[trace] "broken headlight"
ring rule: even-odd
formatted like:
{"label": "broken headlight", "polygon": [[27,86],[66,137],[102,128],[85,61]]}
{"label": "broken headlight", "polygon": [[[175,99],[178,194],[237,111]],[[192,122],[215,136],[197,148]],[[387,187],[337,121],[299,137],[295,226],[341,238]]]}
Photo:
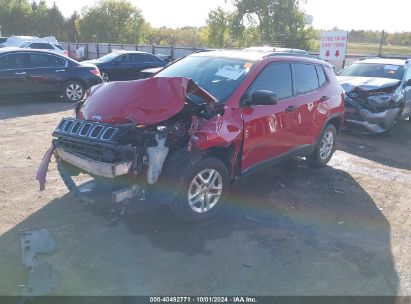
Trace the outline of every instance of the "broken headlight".
{"label": "broken headlight", "polygon": [[367,97],[368,104],[376,108],[389,108],[390,101],[392,96],[392,94],[379,94],[377,95],[372,95]]}

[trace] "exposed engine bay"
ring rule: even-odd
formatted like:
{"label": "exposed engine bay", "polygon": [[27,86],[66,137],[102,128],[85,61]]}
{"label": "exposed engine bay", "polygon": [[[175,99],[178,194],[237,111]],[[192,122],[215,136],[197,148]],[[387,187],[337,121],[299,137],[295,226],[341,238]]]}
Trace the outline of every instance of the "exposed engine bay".
{"label": "exposed engine bay", "polygon": [[338,77],[339,81],[345,92],[346,116],[345,120],[347,128],[353,128],[360,133],[380,133],[385,132],[390,129],[395,121],[399,119],[399,116],[404,105],[404,99],[399,86],[401,81],[395,79],[358,77]]}
{"label": "exposed engine bay", "polygon": [[[52,149],[57,160],[59,170],[64,182],[70,190],[75,189],[75,185],[71,177],[83,172],[99,179],[112,179],[121,182],[121,187],[130,186],[129,190],[121,189],[113,194],[113,200],[117,202],[138,196],[145,200],[145,189],[158,181],[167,157],[176,151],[183,149],[188,152],[193,147],[193,128],[197,127],[199,120],[208,120],[221,113],[222,109],[218,105],[213,97],[186,78],[154,78],[135,82],[112,83],[102,89],[94,88],[85,102],[76,106],[75,117],[63,118],[53,133],[53,144]],[[139,90],[137,94],[126,94],[126,98],[122,99],[123,103],[119,108],[117,101],[106,99],[111,96],[113,86],[117,92],[120,86],[130,89]],[[48,163],[52,153],[48,153],[43,160],[37,175],[40,185],[44,189],[45,177]],[[163,86],[163,90],[152,91],[153,87]],[[164,90],[164,86],[168,86],[171,90]],[[168,103],[164,107],[164,98]],[[135,184],[139,184],[137,192]],[[166,98],[160,95],[167,94]]]}

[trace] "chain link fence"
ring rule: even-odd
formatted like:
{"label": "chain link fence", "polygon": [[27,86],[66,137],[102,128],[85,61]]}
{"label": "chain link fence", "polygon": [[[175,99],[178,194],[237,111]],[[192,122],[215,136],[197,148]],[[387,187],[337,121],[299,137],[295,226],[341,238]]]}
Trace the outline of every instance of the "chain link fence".
{"label": "chain link fence", "polygon": [[[94,43],[82,43],[62,42],[61,44],[69,53],[70,57],[80,61],[90,59],[96,59],[117,50],[141,51],[157,55],[164,55],[169,56],[172,60],[180,58],[201,50],[207,50],[204,48],[173,46],[142,45],[124,44]],[[411,58],[411,46],[409,55],[407,55],[407,50],[396,53],[392,53],[397,49],[391,46],[382,46],[381,48],[370,45],[359,46],[349,42],[348,45],[347,55],[344,61],[329,61],[335,68],[337,72],[343,68],[350,65],[358,59],[366,57],[375,57],[380,56],[390,58],[406,59]],[[362,50],[369,50],[369,52],[357,52]],[[312,53],[310,54],[318,56],[320,53]],[[350,50],[356,52],[350,54]]]}

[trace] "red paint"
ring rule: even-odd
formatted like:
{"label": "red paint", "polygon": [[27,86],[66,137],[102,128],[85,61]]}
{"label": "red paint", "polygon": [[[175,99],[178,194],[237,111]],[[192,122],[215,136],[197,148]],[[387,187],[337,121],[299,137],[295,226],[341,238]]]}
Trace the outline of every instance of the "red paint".
{"label": "red paint", "polygon": [[[242,172],[253,166],[286,153],[293,149],[308,145],[316,144],[327,121],[337,114],[343,124],[344,106],[343,91],[330,67],[324,69],[328,79],[326,84],[314,91],[283,100],[274,105],[239,106],[241,99],[248,88],[263,69],[270,63],[279,61],[286,62],[302,62],[325,66],[323,61],[307,57],[289,56],[268,56],[256,61],[248,75],[227,101],[221,115],[217,115],[208,120],[196,116],[192,117],[192,125],[189,131],[190,140],[188,146],[189,151],[199,150],[204,151],[218,147],[232,149],[230,164],[232,177],[239,175],[236,164],[239,159]],[[203,97],[210,106],[215,107],[218,101],[210,94],[194,84],[192,80],[180,77],[170,78],[155,77],[145,80],[106,83],[92,89],[85,103],[78,112],[78,118],[82,119],[113,123],[133,122],[138,125],[149,125],[158,123],[168,119],[182,110],[185,103],[185,97],[188,92],[192,92]],[[44,185],[46,168],[44,163],[48,161],[51,154],[50,149],[44,158],[38,174],[38,179]],[[285,110],[292,106],[298,108],[290,113]]]}
{"label": "red paint", "polygon": [[185,97],[188,92],[192,92],[203,97],[212,105],[216,102],[215,98],[207,92],[195,85],[192,80],[183,77],[169,78],[163,78],[157,77],[143,80],[105,83],[98,86],[91,91],[86,101],[78,113],[78,118],[87,120],[111,123],[120,123],[133,122],[139,125],[150,125],[161,122],[171,117],[179,112],[183,109],[185,101]]}
{"label": "red paint", "polygon": [[[322,61],[308,57],[278,56],[270,56],[256,62],[247,77],[227,101],[224,107],[224,113],[209,120],[193,116],[192,127],[189,132],[191,138],[188,150],[198,149],[203,151],[216,147],[234,147],[233,157],[240,155],[241,163],[241,171],[245,170],[256,164],[286,153],[295,148],[315,144],[319,137],[326,121],[335,114],[339,115],[343,121],[344,103],[342,96],[342,89],[336,80],[335,76],[330,69],[325,68],[328,80],[326,84],[315,91],[284,100],[275,105],[265,105],[246,107],[240,107],[240,100],[247,89],[262,70],[270,63],[279,61],[288,62],[304,62],[324,65]],[[101,85],[98,89],[92,90],[91,94],[80,112],[80,118],[94,120],[92,115],[100,115],[103,122],[118,123],[129,121],[134,121],[138,124],[154,124],[169,118],[179,112],[184,106],[184,97],[187,92],[195,92],[201,95],[212,105],[216,104],[215,98],[186,78],[165,78],[158,77],[145,80],[126,82],[116,82]],[[290,112],[285,111],[289,106],[298,106],[297,110]],[[231,164],[234,169],[235,159],[231,159]],[[238,154],[242,145],[242,155]]]}

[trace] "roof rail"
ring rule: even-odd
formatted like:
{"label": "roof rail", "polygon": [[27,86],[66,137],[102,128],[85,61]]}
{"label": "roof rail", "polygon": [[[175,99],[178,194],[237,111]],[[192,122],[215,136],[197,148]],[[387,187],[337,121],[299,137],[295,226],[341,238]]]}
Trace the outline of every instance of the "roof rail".
{"label": "roof rail", "polygon": [[272,56],[292,56],[303,57],[307,57],[312,58],[319,59],[319,57],[314,55],[306,54],[297,53],[291,52],[272,52],[268,54],[264,57],[264,58]]}

